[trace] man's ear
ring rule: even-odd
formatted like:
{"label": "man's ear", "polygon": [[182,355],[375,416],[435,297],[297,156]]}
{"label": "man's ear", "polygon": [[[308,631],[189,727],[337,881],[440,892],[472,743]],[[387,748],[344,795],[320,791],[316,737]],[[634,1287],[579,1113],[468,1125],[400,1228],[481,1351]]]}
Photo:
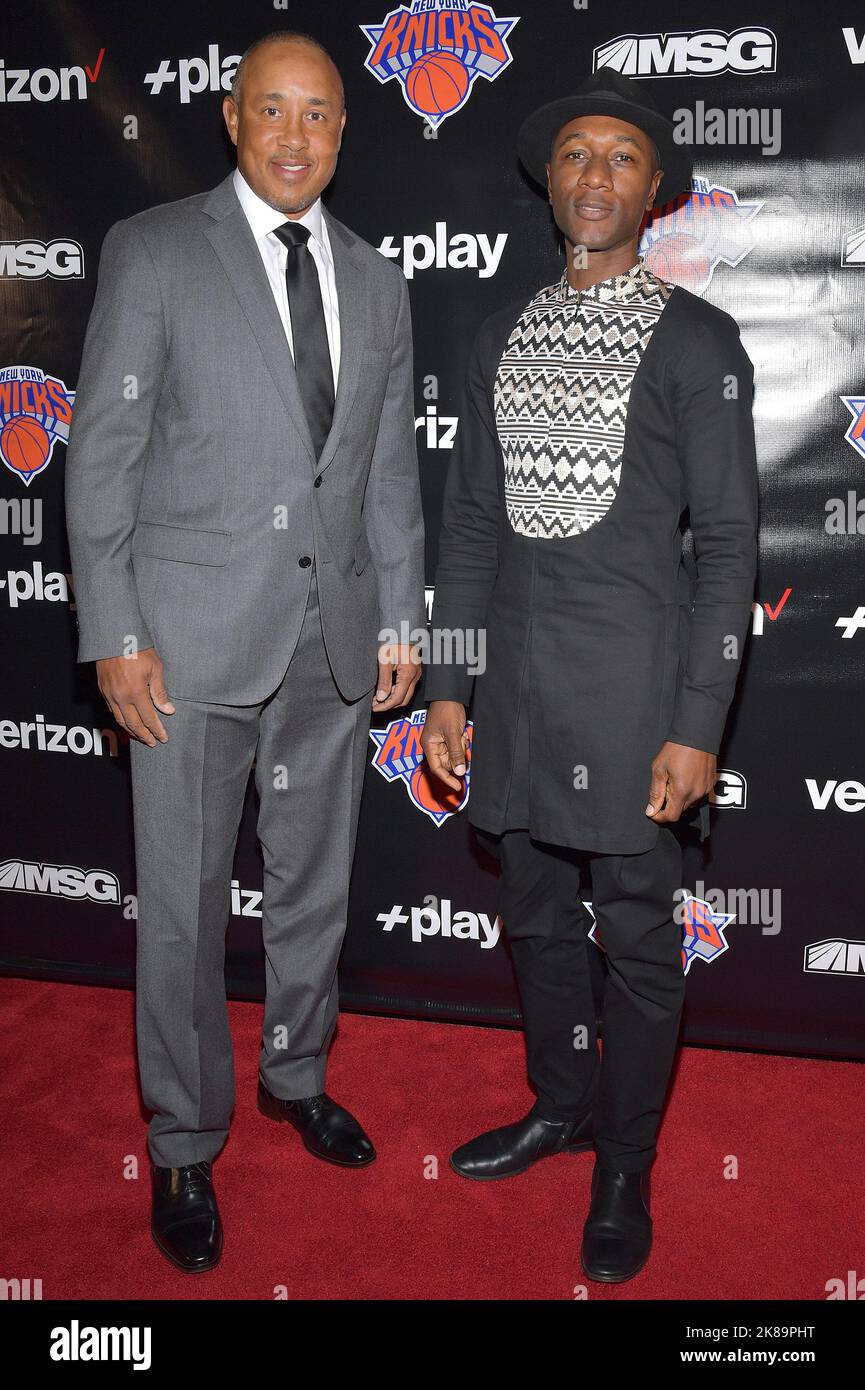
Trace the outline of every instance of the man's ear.
{"label": "man's ear", "polygon": [[238,113],[236,105],[233,99],[230,95],[226,95],[223,100],[222,107],[222,112],[230,137],[235,145],[237,144],[237,135]]}

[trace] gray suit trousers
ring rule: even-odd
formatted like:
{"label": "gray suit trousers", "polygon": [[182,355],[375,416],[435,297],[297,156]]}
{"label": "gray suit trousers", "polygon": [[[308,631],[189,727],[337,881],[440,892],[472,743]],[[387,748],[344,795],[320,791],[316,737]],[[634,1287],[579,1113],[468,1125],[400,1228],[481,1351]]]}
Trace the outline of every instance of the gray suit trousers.
{"label": "gray suit trousers", "polygon": [[214,1157],[226,1140],[235,1097],[233,1047],[228,1022],[224,970],[232,869],[245,792],[253,759],[259,803],[257,830],[264,861],[262,925],[266,967],[266,994],[259,1071],[270,1092],[286,1100],[323,1092],[327,1053],[338,1013],[337,963],[345,932],[348,894],[371,715],[370,692],[349,703],[335,685],[323,643],[314,566],[304,620],[295,650],[278,687],[260,704],[232,706],[171,697],[177,712],[162,717],[170,742],[152,747],[130,742],[138,897],[136,1027],[142,1096],[152,1113],[147,1143],[154,1163],[178,1167]]}

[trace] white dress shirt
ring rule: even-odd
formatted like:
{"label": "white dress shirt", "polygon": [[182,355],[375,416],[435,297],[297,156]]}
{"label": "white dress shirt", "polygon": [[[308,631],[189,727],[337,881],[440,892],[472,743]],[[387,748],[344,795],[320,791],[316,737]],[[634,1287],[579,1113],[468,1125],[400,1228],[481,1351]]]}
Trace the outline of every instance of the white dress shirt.
{"label": "white dress shirt", "polygon": [[330,241],[319,197],[300,218],[290,219],[260,198],[251,188],[237,168],[233,177],[235,190],[255,238],[293,357],[293,341],[285,274],[288,250],[274,234],[274,229],[291,219],[310,229],[308,248],[314,259],[318,273],[335,390],[338,379],[340,352],[339,311]]}

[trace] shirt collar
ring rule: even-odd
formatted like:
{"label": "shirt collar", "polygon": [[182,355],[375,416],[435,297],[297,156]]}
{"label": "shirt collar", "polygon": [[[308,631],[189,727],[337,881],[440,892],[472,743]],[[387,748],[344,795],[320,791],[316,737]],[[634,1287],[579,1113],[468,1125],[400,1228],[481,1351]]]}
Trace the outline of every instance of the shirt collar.
{"label": "shirt collar", "polygon": [[605,302],[626,300],[640,288],[645,286],[651,276],[642,259],[638,259],[634,266],[625,272],[610,277],[579,291],[569,284],[567,273],[567,265],[555,289],[556,297],[568,301],[580,301],[584,299],[596,302]]}
{"label": "shirt collar", "polygon": [[[257,242],[287,221],[286,215],[270,206],[254,192],[237,167],[233,175],[234,188]],[[291,219],[310,229],[311,236],[330,258],[330,246],[320,196],[304,213],[300,218]]]}

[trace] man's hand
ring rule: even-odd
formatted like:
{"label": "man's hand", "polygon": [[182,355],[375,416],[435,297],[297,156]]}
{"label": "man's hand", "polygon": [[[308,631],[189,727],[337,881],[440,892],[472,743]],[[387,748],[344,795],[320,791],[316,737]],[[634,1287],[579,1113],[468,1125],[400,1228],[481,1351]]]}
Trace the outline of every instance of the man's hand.
{"label": "man's hand", "polygon": [[461,703],[447,700],[438,700],[430,703],[420,740],[427,764],[432,774],[459,793],[463,790],[459,779],[465,775],[467,767],[466,709]]}
{"label": "man's hand", "polygon": [[117,723],[133,737],[152,747],[157,741],[168,742],[168,736],[156,712],[157,708],[164,713],[172,714],[176,711],[165,689],[162,663],[154,647],[149,647],[130,657],[116,656],[95,661],[99,688]]}
{"label": "man's hand", "polygon": [[422,664],[419,659],[417,649],[407,645],[385,644],[378,649],[378,685],[373,697],[372,708],[375,713],[404,706],[411,699],[422,673]]}
{"label": "man's hand", "polygon": [[646,815],[657,823],[678,821],[683,811],[712,791],[717,779],[716,755],[676,743],[667,741],[662,746],[652,763],[652,774]]}

